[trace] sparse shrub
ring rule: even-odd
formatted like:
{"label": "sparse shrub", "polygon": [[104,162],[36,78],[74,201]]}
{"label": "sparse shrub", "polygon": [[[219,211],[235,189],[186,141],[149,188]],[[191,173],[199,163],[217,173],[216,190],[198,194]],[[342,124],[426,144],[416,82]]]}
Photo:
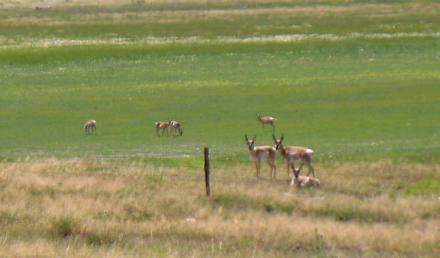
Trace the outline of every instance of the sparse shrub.
{"label": "sparse shrub", "polygon": [[232,194],[218,194],[214,199],[214,203],[220,206],[222,206],[227,208],[244,209],[258,209],[257,205],[258,206],[256,201],[249,197],[244,195]]}
{"label": "sparse shrub", "polygon": [[295,210],[295,206],[293,205],[276,202],[271,201],[267,201],[264,203],[264,207],[266,211],[270,213],[272,212],[279,213],[283,213],[290,214]]}
{"label": "sparse shrub", "polygon": [[117,241],[117,237],[114,236],[108,233],[98,232],[100,233],[87,233],[85,236],[86,243],[90,245],[97,245],[95,246],[102,245],[108,245],[112,244]]}
{"label": "sparse shrub", "polygon": [[229,208],[242,209],[251,209],[264,211],[270,213],[284,213],[291,214],[295,210],[295,206],[291,204],[282,203],[266,199],[264,200],[253,199],[250,197],[244,195],[230,194],[221,194],[214,199],[214,203],[221,206]]}
{"label": "sparse shrub", "polygon": [[30,185],[28,188],[28,192],[33,196],[48,196],[52,198],[55,197],[56,193],[56,190],[53,188],[49,186],[42,186]]}
{"label": "sparse shrub", "polygon": [[162,175],[149,175],[145,176],[144,180],[148,188],[157,188],[163,185],[164,185],[165,181],[165,177]]}
{"label": "sparse shrub", "polygon": [[1,212],[0,213],[0,225],[8,225],[16,223],[17,219],[17,216],[18,215],[3,211]]}
{"label": "sparse shrub", "polygon": [[52,233],[57,237],[63,237],[63,238],[75,235],[80,233],[80,226],[78,222],[74,219],[70,217],[63,217],[58,219],[57,219],[52,222]]}
{"label": "sparse shrub", "polygon": [[315,257],[321,258],[323,257],[327,257],[327,253],[326,252],[327,248],[326,243],[324,239],[323,235],[320,234],[316,228],[315,229],[315,238],[313,242],[312,243],[312,248],[314,256]]}
{"label": "sparse shrub", "polygon": [[142,221],[150,220],[153,216],[153,214],[146,210],[144,209],[146,208],[135,206],[130,204],[126,204],[124,207],[125,214],[125,218],[123,218],[123,220]]}
{"label": "sparse shrub", "polygon": [[404,215],[400,214],[396,214],[390,211],[384,212],[370,210],[361,208],[357,206],[334,206],[327,205],[313,210],[310,212],[316,216],[323,217],[330,217],[340,221],[355,221],[372,223],[377,222],[402,222],[407,219]]}
{"label": "sparse shrub", "polygon": [[440,180],[438,180],[434,178],[423,178],[411,186],[408,187],[405,192],[408,195],[423,195],[440,194]]}

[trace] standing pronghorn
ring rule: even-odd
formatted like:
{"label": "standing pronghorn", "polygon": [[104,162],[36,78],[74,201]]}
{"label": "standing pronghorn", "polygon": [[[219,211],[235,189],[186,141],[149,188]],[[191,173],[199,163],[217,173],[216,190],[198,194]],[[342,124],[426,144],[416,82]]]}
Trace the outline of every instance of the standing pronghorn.
{"label": "standing pronghorn", "polygon": [[[158,121],[160,122],[155,122],[156,132],[157,136],[163,136],[163,135],[166,130],[167,135],[168,137],[169,133],[169,129],[168,129],[171,124],[171,121],[165,121],[167,122]],[[161,135],[159,135],[159,131],[161,130]]]}
{"label": "standing pronghorn", "polygon": [[275,157],[276,151],[274,147],[270,146],[254,146],[256,137],[255,135],[252,140],[247,139],[249,138],[245,134],[245,140],[248,147],[249,154],[251,158],[255,161],[256,169],[256,176],[260,178],[260,174],[261,160],[266,159],[267,162],[270,167],[271,171],[271,176],[272,178],[276,178],[276,174]]}
{"label": "standing pronghorn", "polygon": [[84,126],[85,134],[92,134],[96,133],[96,121],[94,120],[89,120],[85,122]]}
{"label": "standing pronghorn", "polygon": [[311,164],[312,159],[314,152],[313,150],[308,148],[296,146],[288,146],[284,147],[282,143],[284,138],[283,134],[279,140],[276,139],[275,135],[272,135],[275,143],[275,149],[281,153],[285,160],[287,165],[287,171],[289,179],[290,177],[290,168],[292,168],[294,172],[296,171],[294,162],[301,159],[302,163],[298,169],[298,173],[302,168],[304,164],[308,167],[308,177],[311,172],[314,177],[314,170]]}
{"label": "standing pronghorn", "polygon": [[257,113],[256,116],[257,114],[257,120],[261,123],[263,128],[266,124],[270,124],[274,130],[274,122],[276,119],[276,118],[269,116],[261,116],[261,115]]}
{"label": "standing pronghorn", "polygon": [[314,177],[304,176],[299,176],[300,171],[299,169],[297,170],[294,169],[294,176],[291,181],[291,185],[294,185],[300,188],[309,187],[320,187],[320,180]]}
{"label": "standing pronghorn", "polygon": [[181,137],[183,134],[183,132],[182,127],[180,122],[176,121],[172,120],[174,121],[170,121],[170,126],[172,130],[173,134],[173,136],[176,136],[177,132]]}

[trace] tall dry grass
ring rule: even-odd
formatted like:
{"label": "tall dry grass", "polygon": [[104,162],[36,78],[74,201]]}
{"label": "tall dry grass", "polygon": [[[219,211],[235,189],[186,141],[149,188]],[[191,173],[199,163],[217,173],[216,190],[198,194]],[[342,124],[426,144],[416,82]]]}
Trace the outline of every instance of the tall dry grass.
{"label": "tall dry grass", "polygon": [[[205,198],[202,170],[156,167],[135,163],[83,160],[46,159],[0,163],[0,253],[2,257],[184,257],[311,257],[351,257],[358,256],[433,257],[440,252],[440,193],[436,184],[440,179],[440,165],[396,164],[387,161],[361,164],[340,163],[317,166],[316,171],[322,183],[321,189],[301,190],[290,187],[284,171],[279,171],[277,180],[270,180],[266,170],[262,171],[263,179],[255,179],[252,164],[213,169],[213,195],[211,199]],[[411,191],[422,180],[430,180],[434,186],[423,192]]]}

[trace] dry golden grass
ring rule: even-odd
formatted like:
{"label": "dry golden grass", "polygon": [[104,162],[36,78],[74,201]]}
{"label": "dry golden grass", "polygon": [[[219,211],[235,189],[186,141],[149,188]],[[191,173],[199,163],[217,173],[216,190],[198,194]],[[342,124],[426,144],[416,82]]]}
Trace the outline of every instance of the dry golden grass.
{"label": "dry golden grass", "polygon": [[160,168],[134,163],[75,160],[46,159],[8,163],[0,163],[0,223],[2,230],[0,237],[0,252],[2,257],[160,257],[219,257],[230,256],[235,257],[340,256],[344,257],[365,256],[433,257],[439,251],[440,233],[440,194],[437,190],[419,195],[407,194],[407,189],[423,178],[439,179],[440,165],[394,164],[387,161],[361,164],[329,164],[315,168],[322,183],[321,189],[301,190],[289,187],[285,172],[279,171],[277,180],[269,180],[267,171],[263,170],[263,179],[257,180],[251,165],[220,168],[213,168],[213,195],[211,199],[205,197],[202,171],[183,168]]}

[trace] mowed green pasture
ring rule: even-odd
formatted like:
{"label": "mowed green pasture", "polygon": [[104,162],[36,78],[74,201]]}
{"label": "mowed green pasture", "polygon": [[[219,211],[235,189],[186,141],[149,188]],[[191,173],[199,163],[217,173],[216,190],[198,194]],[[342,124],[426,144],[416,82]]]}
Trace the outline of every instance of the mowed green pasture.
{"label": "mowed green pasture", "polygon": [[[256,120],[256,113],[277,117],[275,134],[285,134],[285,144],[306,146],[315,149],[317,161],[379,160],[384,159],[439,162],[439,105],[440,49],[438,31],[440,6],[434,2],[390,1],[380,4],[363,1],[222,1],[207,4],[199,1],[181,1],[177,4],[123,2],[117,5],[109,1],[95,6],[79,0],[78,4],[52,0],[52,9],[35,11],[33,1],[4,2],[0,11],[0,154],[3,160],[27,157],[88,157],[144,159],[152,162],[198,164],[203,146],[210,145],[213,158],[222,162],[240,162],[248,159],[243,134],[257,135],[257,144],[272,144],[270,127],[263,129]],[[184,130],[183,137],[156,137],[154,121],[169,119],[181,120]],[[85,136],[81,125],[88,119],[98,120],[97,136]]]}

